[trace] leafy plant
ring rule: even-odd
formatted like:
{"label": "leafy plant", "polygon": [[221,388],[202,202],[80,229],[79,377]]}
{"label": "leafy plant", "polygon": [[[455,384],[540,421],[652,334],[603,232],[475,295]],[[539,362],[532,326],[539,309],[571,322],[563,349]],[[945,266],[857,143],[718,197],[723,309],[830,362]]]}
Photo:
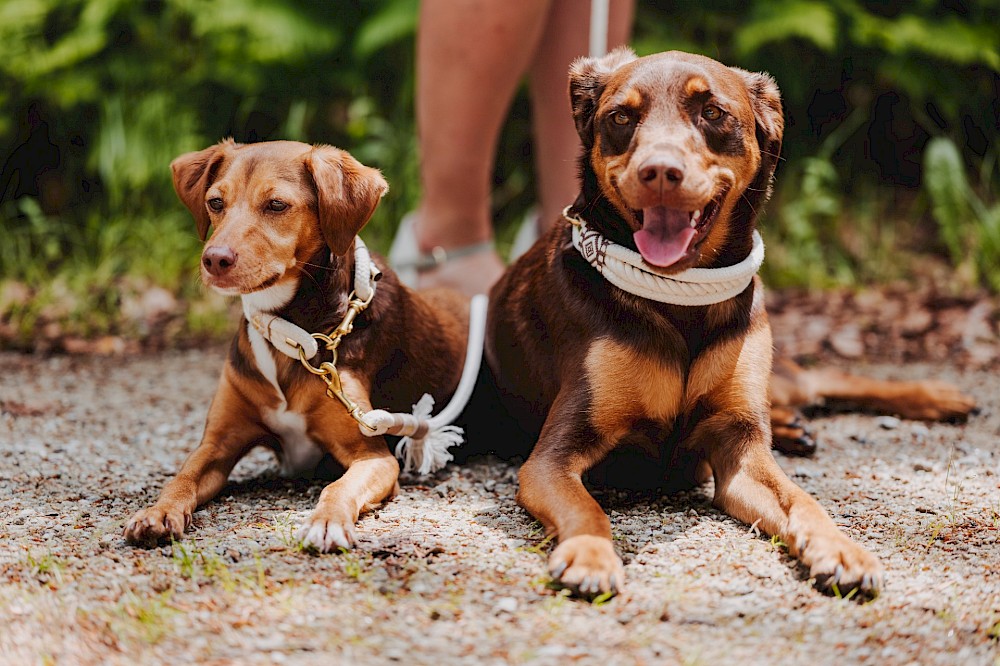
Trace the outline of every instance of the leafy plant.
{"label": "leafy plant", "polygon": [[945,137],[936,137],[928,143],[924,157],[924,185],[931,203],[931,211],[940,231],[940,236],[953,262],[970,281],[982,283],[996,291],[1000,291],[1000,202],[990,203],[979,197],[969,183],[966,165],[954,141]]}
{"label": "leafy plant", "polygon": [[[413,106],[414,48],[419,0],[386,0],[333,4],[320,0],[160,0],[138,3],[119,0],[6,0],[0,7],[0,146],[6,148],[0,176],[0,297],[3,344],[42,347],[49,335],[138,337],[204,335],[224,329],[225,307],[201,291],[195,278],[199,242],[172,190],[168,165],[173,156],[232,136],[241,142],[285,138],[339,145],[386,173],[391,189],[364,233],[376,250],[386,250],[400,218],[419,202],[420,189]],[[1000,25],[995,21],[998,0],[954,6],[928,2],[879,4],[854,0],[754,0],[741,4],[715,0],[688,3],[638,2],[634,43],[641,54],[681,47],[745,68],[770,71],[779,81],[788,121],[777,191],[768,228],[768,280],[776,285],[856,284],[882,275],[886,258],[898,258],[896,240],[931,236],[974,281],[1000,290],[996,275],[995,162],[998,140],[995,112],[995,78],[1000,72]],[[494,177],[494,205],[501,239],[536,201],[526,91],[520,91],[502,135]],[[180,312],[163,331],[128,320],[121,312],[138,291],[159,286],[180,298]],[[951,136],[959,157],[924,147],[932,136]],[[932,215],[924,215],[914,199],[921,186],[934,201]],[[923,168],[936,172],[922,185],[921,165],[910,157],[927,153]],[[958,165],[960,170],[944,177],[937,172]],[[888,211],[893,217],[882,224],[873,221]],[[982,163],[978,177],[967,167]]]}
{"label": "leafy plant", "polygon": [[776,239],[778,247],[769,259],[767,274],[769,283],[778,286],[797,284],[816,287],[853,283],[854,274],[849,257],[837,240],[836,232],[844,211],[843,186],[834,162],[834,154],[865,120],[864,111],[856,110],[826,138],[815,155],[799,159],[792,172],[786,175],[786,180],[777,202],[777,224],[769,228],[769,239]]}

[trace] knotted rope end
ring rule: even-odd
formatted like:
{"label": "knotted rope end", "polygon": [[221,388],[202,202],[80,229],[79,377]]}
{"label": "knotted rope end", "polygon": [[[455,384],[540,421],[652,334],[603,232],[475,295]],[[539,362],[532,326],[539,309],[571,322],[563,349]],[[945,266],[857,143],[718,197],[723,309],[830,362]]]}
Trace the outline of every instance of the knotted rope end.
{"label": "knotted rope end", "polygon": [[[429,422],[434,404],[433,396],[425,393],[413,407],[412,413],[407,415],[395,414],[386,414],[379,409],[368,413],[367,418],[377,422],[390,421],[395,417],[395,422],[387,428],[379,424],[382,433],[404,435],[395,448],[395,456],[402,462],[402,472],[425,476],[442,468],[454,458],[449,448],[463,444],[464,432],[462,428],[452,425],[444,425],[432,429]],[[370,418],[380,412],[377,418]]]}

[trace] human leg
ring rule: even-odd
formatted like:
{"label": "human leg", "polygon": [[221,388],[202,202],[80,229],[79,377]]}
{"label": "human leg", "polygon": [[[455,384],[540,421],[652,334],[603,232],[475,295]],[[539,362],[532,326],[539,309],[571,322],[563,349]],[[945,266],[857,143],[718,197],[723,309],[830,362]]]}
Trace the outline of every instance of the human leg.
{"label": "human leg", "polygon": [[[530,86],[535,160],[540,207],[539,232],[546,230],[557,220],[563,208],[574,201],[579,188],[576,170],[579,142],[571,115],[568,91],[568,71],[572,60],[589,52],[590,3],[577,0],[553,0],[549,8],[544,30],[530,67]],[[608,29],[608,50],[627,43],[631,34],[634,11],[634,0],[611,0]]]}
{"label": "human leg", "polygon": [[[493,237],[490,198],[494,157],[500,130],[519,81],[528,67],[540,37],[549,2],[497,2],[493,0],[423,0],[417,40],[417,83],[416,108],[424,195],[418,211],[415,235],[420,252],[429,254],[436,246],[448,250],[480,243]],[[495,252],[463,257],[422,275],[421,286],[448,283],[456,268],[459,276],[489,286],[499,275],[503,267]]]}

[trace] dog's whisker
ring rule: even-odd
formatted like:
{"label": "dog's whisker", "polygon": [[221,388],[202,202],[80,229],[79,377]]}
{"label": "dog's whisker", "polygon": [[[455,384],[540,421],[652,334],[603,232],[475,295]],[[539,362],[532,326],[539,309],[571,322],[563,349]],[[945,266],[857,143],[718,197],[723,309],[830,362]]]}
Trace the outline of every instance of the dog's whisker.
{"label": "dog's whisker", "polygon": [[309,266],[330,272],[335,272],[335,268],[328,266],[324,266],[316,264],[310,262],[302,261],[301,264],[305,266]]}

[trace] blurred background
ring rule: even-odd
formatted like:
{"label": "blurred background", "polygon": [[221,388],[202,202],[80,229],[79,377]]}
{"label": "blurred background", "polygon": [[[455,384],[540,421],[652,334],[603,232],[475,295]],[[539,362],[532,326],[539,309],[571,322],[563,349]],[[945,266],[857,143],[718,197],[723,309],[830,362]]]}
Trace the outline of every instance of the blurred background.
{"label": "blurred background", "polygon": [[[392,188],[363,235],[377,249],[386,251],[399,220],[420,198],[413,113],[415,35],[418,0],[2,0],[0,15],[0,348],[111,352],[186,344],[220,336],[229,328],[226,303],[200,287],[197,270],[200,247],[192,222],[171,188],[168,164],[173,157],[231,136],[241,143],[281,138],[335,144],[383,170]],[[639,0],[633,44],[640,54],[678,48],[774,75],[783,93],[787,125],[776,191],[762,225],[768,248],[764,279],[778,293],[933,287],[935,293],[991,298],[1000,287],[1000,0],[965,1],[762,0],[688,3]],[[508,241],[534,199],[527,97],[520,94],[504,131],[495,174],[494,205],[501,244]]]}

